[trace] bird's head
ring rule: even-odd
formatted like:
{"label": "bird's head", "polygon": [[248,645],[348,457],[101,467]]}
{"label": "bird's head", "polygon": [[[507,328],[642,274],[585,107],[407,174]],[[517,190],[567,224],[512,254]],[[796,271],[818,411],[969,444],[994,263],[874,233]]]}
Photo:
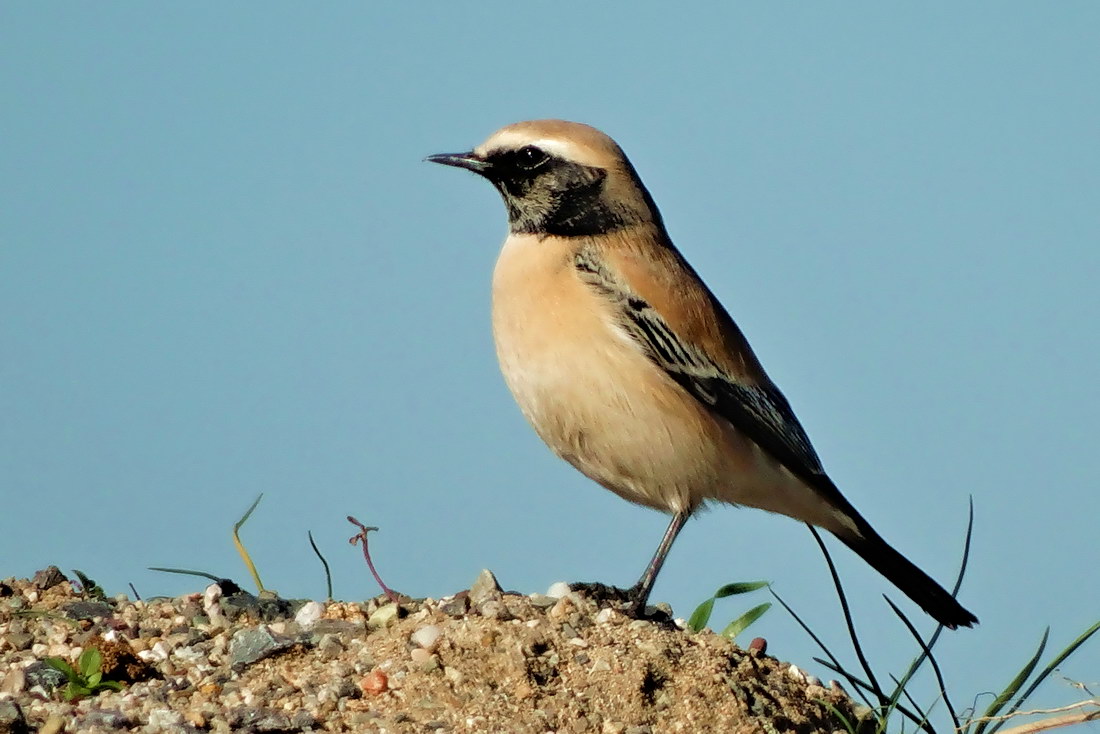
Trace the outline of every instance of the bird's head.
{"label": "bird's head", "polygon": [[589,125],[559,120],[539,120],[516,123],[500,129],[473,150],[465,153],[432,155],[425,160],[470,170],[489,180],[501,193],[508,211],[510,227],[513,233],[562,236],[593,236],[644,223],[659,223],[660,217],[652,200],[623,151],[610,137]]}

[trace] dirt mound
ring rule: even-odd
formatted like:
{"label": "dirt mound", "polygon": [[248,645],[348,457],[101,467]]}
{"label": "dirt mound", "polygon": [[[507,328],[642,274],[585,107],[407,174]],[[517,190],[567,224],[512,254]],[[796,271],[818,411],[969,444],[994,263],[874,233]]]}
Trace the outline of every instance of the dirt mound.
{"label": "dirt mound", "polygon": [[[573,590],[558,597],[503,593],[485,572],[471,590],[444,599],[404,600],[397,606],[384,597],[361,603],[266,599],[212,585],[204,594],[142,601],[84,598],[58,573],[42,572],[33,579],[0,582],[0,731],[289,732],[309,731],[659,734],[665,732],[828,732],[844,729],[832,709],[853,720],[852,703],[841,690],[823,687],[758,650],[745,651],[715,634],[687,632],[657,609],[645,620],[633,620],[600,595]],[[99,649],[104,680],[124,681],[122,691],[104,689],[72,702],[63,701],[66,677],[43,661],[52,656],[77,664],[83,649]]]}

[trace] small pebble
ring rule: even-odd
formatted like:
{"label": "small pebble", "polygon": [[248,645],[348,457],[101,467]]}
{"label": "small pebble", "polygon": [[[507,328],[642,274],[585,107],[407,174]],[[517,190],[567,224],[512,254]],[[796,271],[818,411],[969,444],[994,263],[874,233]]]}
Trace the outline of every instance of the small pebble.
{"label": "small pebble", "polygon": [[303,605],[295,614],[293,620],[295,624],[303,630],[311,630],[321,618],[324,612],[324,605],[315,601],[309,601]]}
{"label": "small pebble", "polygon": [[469,590],[469,597],[472,604],[477,605],[490,600],[499,600],[502,590],[496,578],[491,571],[487,569],[483,569]]}
{"label": "small pebble", "polygon": [[566,596],[559,599],[548,612],[548,616],[552,619],[557,620],[561,620],[566,618],[575,610],[575,606],[570,598]]}
{"label": "small pebble", "polygon": [[571,590],[569,584],[559,581],[550,585],[545,595],[546,596],[557,599],[561,599],[569,594]]}
{"label": "small pebble", "polygon": [[478,607],[479,614],[486,618],[501,621],[510,620],[512,616],[503,602],[499,600],[489,600],[481,603]]}
{"label": "small pebble", "polygon": [[442,633],[442,629],[434,624],[419,628],[411,636],[411,641],[420,647],[430,652],[434,651],[439,644]]}
{"label": "small pebble", "polygon": [[528,596],[532,606],[533,606],[539,609],[545,609],[551,607],[557,602],[558,598],[543,594],[535,593]]}
{"label": "small pebble", "polygon": [[376,696],[388,691],[388,676],[382,671],[376,669],[367,674],[360,683],[360,688],[366,695]]}
{"label": "small pebble", "polygon": [[372,629],[377,629],[386,627],[393,623],[397,620],[398,613],[398,609],[397,605],[391,602],[380,607],[371,614],[367,621],[367,626]]}
{"label": "small pebble", "polygon": [[588,672],[592,673],[603,672],[612,670],[609,662],[602,658],[597,658]]}

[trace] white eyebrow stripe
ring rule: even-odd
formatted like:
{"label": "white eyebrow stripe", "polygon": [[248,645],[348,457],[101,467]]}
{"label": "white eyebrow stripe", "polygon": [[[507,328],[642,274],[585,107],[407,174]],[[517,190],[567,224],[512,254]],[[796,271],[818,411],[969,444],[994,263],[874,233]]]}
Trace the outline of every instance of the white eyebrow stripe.
{"label": "white eyebrow stripe", "polygon": [[480,156],[486,155],[494,151],[503,150],[517,150],[525,146],[532,145],[538,147],[548,153],[567,160],[577,160],[583,157],[576,144],[556,138],[535,137],[518,131],[504,130],[477,147],[474,152]]}

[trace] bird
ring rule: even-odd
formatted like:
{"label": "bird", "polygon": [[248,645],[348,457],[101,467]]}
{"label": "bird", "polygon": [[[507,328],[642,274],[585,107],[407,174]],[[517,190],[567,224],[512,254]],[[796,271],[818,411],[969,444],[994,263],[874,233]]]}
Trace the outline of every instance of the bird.
{"label": "bird", "polygon": [[429,155],[427,161],[468,170],[488,180],[504,199],[509,228],[492,275],[492,330],[502,376],[529,424],[555,454],[601,486],[629,501],[672,515],[653,557],[636,584],[627,591],[633,610],[643,610],[667,555],[687,520],[706,503],[719,502],[777,513],[829,531],[947,629],[973,625],[979,620],[946,590],[885,541],[843,495],[828,475],[786,398],[767,375],[740,328],[671,241],[658,208],[627,156],[612,138],[588,124],[548,118],[508,124],[469,152]]}

